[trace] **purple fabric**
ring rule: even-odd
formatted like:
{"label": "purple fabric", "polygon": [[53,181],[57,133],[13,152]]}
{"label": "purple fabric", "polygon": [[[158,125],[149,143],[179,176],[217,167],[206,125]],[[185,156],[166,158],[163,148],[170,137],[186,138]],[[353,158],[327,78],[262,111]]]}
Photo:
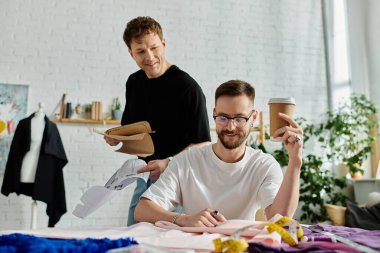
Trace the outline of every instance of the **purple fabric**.
{"label": "purple fabric", "polygon": [[248,250],[250,252],[280,252],[278,253],[286,252],[290,252],[288,253],[295,252],[297,253],[302,252],[309,252],[326,253],[349,252],[355,253],[360,251],[341,243],[321,242],[308,242],[299,244],[297,247],[292,247],[287,244],[282,244],[281,247],[274,247],[259,243],[250,243]]}
{"label": "purple fabric", "polygon": [[318,229],[323,231],[330,232],[334,234],[348,239],[355,242],[366,246],[376,250],[380,251],[380,230],[373,230],[371,231],[358,228],[352,228],[341,226],[322,225],[316,224],[318,225],[313,225],[312,228]]}
{"label": "purple fabric", "polygon": [[[249,252],[316,252],[320,253],[341,252],[363,252],[355,248],[340,242],[337,242],[329,236],[314,232],[306,228],[303,228],[304,235],[308,237],[310,241],[303,243],[299,243],[298,247],[292,247],[285,243],[282,243],[281,247],[274,247],[259,243],[249,243]],[[323,231],[330,232],[337,235],[366,246],[380,251],[380,231],[370,231],[362,229],[325,225],[314,225],[311,227]]]}

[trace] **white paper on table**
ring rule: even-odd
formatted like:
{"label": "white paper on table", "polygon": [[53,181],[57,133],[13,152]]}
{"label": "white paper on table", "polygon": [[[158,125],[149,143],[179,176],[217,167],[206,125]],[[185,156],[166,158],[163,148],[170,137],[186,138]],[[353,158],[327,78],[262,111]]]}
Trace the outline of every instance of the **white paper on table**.
{"label": "white paper on table", "polygon": [[130,159],[125,162],[121,168],[117,170],[104,186],[94,186],[90,188],[84,193],[80,199],[81,203],[77,205],[72,213],[76,216],[82,218],[86,217],[97,209],[112,198],[117,192],[123,189],[137,180],[137,178],[141,178],[146,182],[150,176],[148,172],[141,173],[137,173],[137,170],[147,165],[144,160],[138,159]]}

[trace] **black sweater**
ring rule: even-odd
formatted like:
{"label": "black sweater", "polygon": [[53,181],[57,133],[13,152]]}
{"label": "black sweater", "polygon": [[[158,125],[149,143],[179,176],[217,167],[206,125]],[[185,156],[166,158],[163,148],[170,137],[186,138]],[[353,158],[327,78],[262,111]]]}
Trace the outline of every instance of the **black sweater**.
{"label": "black sweater", "polygon": [[210,141],[209,125],[206,107],[206,100],[201,88],[193,78],[173,64],[161,77],[149,79],[141,69],[130,76],[126,84],[126,103],[122,121],[122,125],[128,124],[140,121],[148,121],[155,133],[151,134],[156,152],[151,156],[142,159],[147,161],[158,159],[163,159],[178,153],[190,144]]}

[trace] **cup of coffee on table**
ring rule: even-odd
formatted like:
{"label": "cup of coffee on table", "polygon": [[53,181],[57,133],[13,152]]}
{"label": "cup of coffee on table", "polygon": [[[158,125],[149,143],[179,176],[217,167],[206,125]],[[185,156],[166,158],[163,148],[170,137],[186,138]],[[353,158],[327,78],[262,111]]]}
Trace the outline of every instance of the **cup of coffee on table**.
{"label": "cup of coffee on table", "polygon": [[278,129],[289,125],[288,122],[279,117],[278,114],[280,112],[292,117],[295,105],[295,99],[293,98],[271,98],[268,103],[269,104],[270,122],[270,139],[273,141],[281,141],[281,138],[274,138],[272,137],[275,131]]}

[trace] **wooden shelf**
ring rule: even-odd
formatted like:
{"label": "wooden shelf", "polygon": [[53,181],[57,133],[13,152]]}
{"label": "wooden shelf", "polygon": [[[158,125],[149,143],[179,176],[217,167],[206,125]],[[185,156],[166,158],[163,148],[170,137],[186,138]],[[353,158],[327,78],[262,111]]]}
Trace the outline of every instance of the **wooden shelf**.
{"label": "wooden shelf", "polygon": [[120,125],[122,121],[118,120],[99,120],[87,119],[83,119],[77,118],[79,119],[60,118],[54,118],[50,120],[57,123],[65,123],[84,124],[97,124],[108,125],[106,124],[115,125]]}

